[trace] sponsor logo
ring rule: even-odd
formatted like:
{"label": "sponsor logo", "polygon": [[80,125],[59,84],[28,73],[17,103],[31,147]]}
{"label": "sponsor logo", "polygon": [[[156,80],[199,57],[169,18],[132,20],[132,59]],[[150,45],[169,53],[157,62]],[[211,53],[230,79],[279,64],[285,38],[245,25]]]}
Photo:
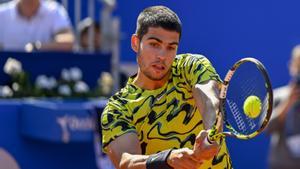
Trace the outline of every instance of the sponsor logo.
{"label": "sponsor logo", "polygon": [[95,126],[94,119],[91,117],[80,117],[73,115],[65,115],[56,118],[56,121],[59,125],[62,131],[62,140],[64,143],[68,143],[70,141],[71,133],[78,132],[91,132],[94,130]]}

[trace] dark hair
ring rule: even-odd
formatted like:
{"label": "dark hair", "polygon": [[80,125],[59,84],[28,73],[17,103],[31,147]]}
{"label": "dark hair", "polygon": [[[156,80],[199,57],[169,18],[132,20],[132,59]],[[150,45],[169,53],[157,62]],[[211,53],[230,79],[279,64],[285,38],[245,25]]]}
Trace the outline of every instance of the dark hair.
{"label": "dark hair", "polygon": [[145,9],[140,13],[137,20],[136,33],[139,39],[143,39],[141,38],[148,32],[148,28],[151,27],[161,27],[167,30],[179,32],[179,37],[181,37],[181,33],[182,29],[181,26],[181,22],[177,14],[170,9],[164,6],[153,6]]}

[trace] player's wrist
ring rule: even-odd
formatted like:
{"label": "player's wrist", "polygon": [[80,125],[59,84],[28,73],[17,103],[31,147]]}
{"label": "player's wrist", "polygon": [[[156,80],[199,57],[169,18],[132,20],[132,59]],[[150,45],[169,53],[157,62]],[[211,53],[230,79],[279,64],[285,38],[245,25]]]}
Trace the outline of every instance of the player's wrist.
{"label": "player's wrist", "polygon": [[156,169],[160,168],[167,169],[173,169],[173,167],[171,167],[168,163],[168,159],[172,151],[172,149],[168,149],[168,150],[163,151],[156,154],[150,155],[147,160],[146,163],[146,169]]}

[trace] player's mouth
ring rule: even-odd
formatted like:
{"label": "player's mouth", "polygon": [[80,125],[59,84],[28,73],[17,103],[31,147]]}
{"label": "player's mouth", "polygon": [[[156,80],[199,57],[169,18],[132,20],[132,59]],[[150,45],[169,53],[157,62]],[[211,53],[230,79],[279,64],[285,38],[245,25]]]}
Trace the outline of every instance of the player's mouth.
{"label": "player's mouth", "polygon": [[165,66],[160,64],[155,64],[151,66],[156,70],[160,71],[164,71],[165,70]]}

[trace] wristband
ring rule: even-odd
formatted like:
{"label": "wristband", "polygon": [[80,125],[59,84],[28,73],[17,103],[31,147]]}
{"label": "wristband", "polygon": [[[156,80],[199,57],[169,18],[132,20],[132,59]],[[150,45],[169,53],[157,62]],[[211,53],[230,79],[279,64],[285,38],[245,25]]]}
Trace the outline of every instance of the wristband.
{"label": "wristband", "polygon": [[167,160],[172,150],[173,149],[169,149],[164,151],[163,151],[156,154],[150,155],[147,160],[146,163],[146,169],[172,169],[172,167],[168,165]]}

